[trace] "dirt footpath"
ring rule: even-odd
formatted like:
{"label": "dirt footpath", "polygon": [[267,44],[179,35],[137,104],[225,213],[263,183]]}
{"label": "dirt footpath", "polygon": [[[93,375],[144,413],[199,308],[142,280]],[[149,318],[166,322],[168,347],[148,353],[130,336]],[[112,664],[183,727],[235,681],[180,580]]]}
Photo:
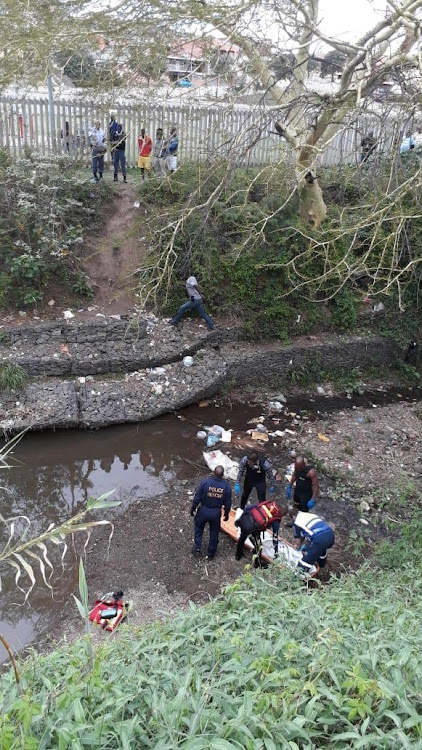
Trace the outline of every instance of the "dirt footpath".
{"label": "dirt footpath", "polygon": [[84,248],[84,268],[94,290],[94,296],[91,306],[95,305],[106,314],[120,314],[132,309],[136,301],[137,278],[133,274],[140,265],[145,253],[146,229],[142,224],[147,221],[146,211],[142,206],[134,207],[140,185],[127,182],[118,185],[119,192],[104,210],[104,223],[99,232],[89,237]]}

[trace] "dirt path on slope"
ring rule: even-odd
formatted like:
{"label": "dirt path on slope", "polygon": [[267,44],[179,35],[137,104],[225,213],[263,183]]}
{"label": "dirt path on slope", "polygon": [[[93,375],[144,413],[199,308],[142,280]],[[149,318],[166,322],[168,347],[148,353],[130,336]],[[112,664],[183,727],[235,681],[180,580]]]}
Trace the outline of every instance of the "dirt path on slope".
{"label": "dirt path on slope", "polygon": [[137,283],[136,278],[133,274],[139,266],[146,250],[146,241],[143,222],[147,210],[141,206],[137,208],[133,206],[137,198],[137,185],[119,183],[117,195],[104,210],[104,222],[99,232],[90,236],[86,243],[84,267],[94,290],[94,297],[91,304],[97,306],[107,314],[121,314],[133,309],[136,299],[135,295]]}

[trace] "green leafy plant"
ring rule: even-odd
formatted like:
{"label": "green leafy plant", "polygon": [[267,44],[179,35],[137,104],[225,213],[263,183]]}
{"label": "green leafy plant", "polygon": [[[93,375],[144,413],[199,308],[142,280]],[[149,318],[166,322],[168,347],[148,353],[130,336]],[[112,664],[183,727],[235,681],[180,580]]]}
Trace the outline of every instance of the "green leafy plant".
{"label": "green leafy plant", "polygon": [[25,370],[17,363],[11,361],[0,366],[0,391],[13,391],[22,389],[28,381],[28,376]]}
{"label": "green leafy plant", "polygon": [[51,280],[66,290],[73,288],[80,295],[88,296],[92,293],[81,269],[80,249],[87,231],[101,220],[101,203],[111,195],[111,186],[102,185],[93,202],[92,187],[88,175],[81,176],[79,169],[62,157],[35,155],[28,149],[24,157],[14,162],[0,160],[0,230],[2,234],[2,249],[0,261],[0,305],[29,306],[41,302]]}

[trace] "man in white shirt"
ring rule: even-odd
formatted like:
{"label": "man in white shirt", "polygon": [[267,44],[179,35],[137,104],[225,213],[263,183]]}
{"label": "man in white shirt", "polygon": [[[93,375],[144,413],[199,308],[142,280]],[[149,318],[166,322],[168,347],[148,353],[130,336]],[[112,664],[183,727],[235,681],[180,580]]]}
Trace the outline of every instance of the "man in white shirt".
{"label": "man in white shirt", "polygon": [[97,121],[93,129],[91,130],[89,135],[92,152],[92,165],[93,179],[96,183],[103,177],[104,165],[104,155],[106,152],[105,137],[105,133],[101,126],[101,122]]}
{"label": "man in white shirt", "polygon": [[211,318],[205,311],[203,304],[204,299],[200,292],[199,292],[197,280],[194,276],[190,276],[186,281],[186,288],[189,301],[181,305],[177,313],[170,322],[170,325],[177,326],[180,322],[185,313],[189,310],[196,310],[205,322],[209,330],[214,329],[215,325]]}

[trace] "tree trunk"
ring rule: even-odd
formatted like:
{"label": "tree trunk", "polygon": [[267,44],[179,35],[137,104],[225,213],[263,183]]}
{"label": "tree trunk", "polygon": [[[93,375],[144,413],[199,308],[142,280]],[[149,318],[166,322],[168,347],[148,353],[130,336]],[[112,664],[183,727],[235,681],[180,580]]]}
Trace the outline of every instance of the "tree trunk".
{"label": "tree trunk", "polygon": [[316,177],[310,172],[308,172],[309,177],[302,180],[302,186],[299,191],[299,214],[304,223],[313,229],[318,229],[325,218],[327,213],[327,208],[323,198],[322,190]]}

